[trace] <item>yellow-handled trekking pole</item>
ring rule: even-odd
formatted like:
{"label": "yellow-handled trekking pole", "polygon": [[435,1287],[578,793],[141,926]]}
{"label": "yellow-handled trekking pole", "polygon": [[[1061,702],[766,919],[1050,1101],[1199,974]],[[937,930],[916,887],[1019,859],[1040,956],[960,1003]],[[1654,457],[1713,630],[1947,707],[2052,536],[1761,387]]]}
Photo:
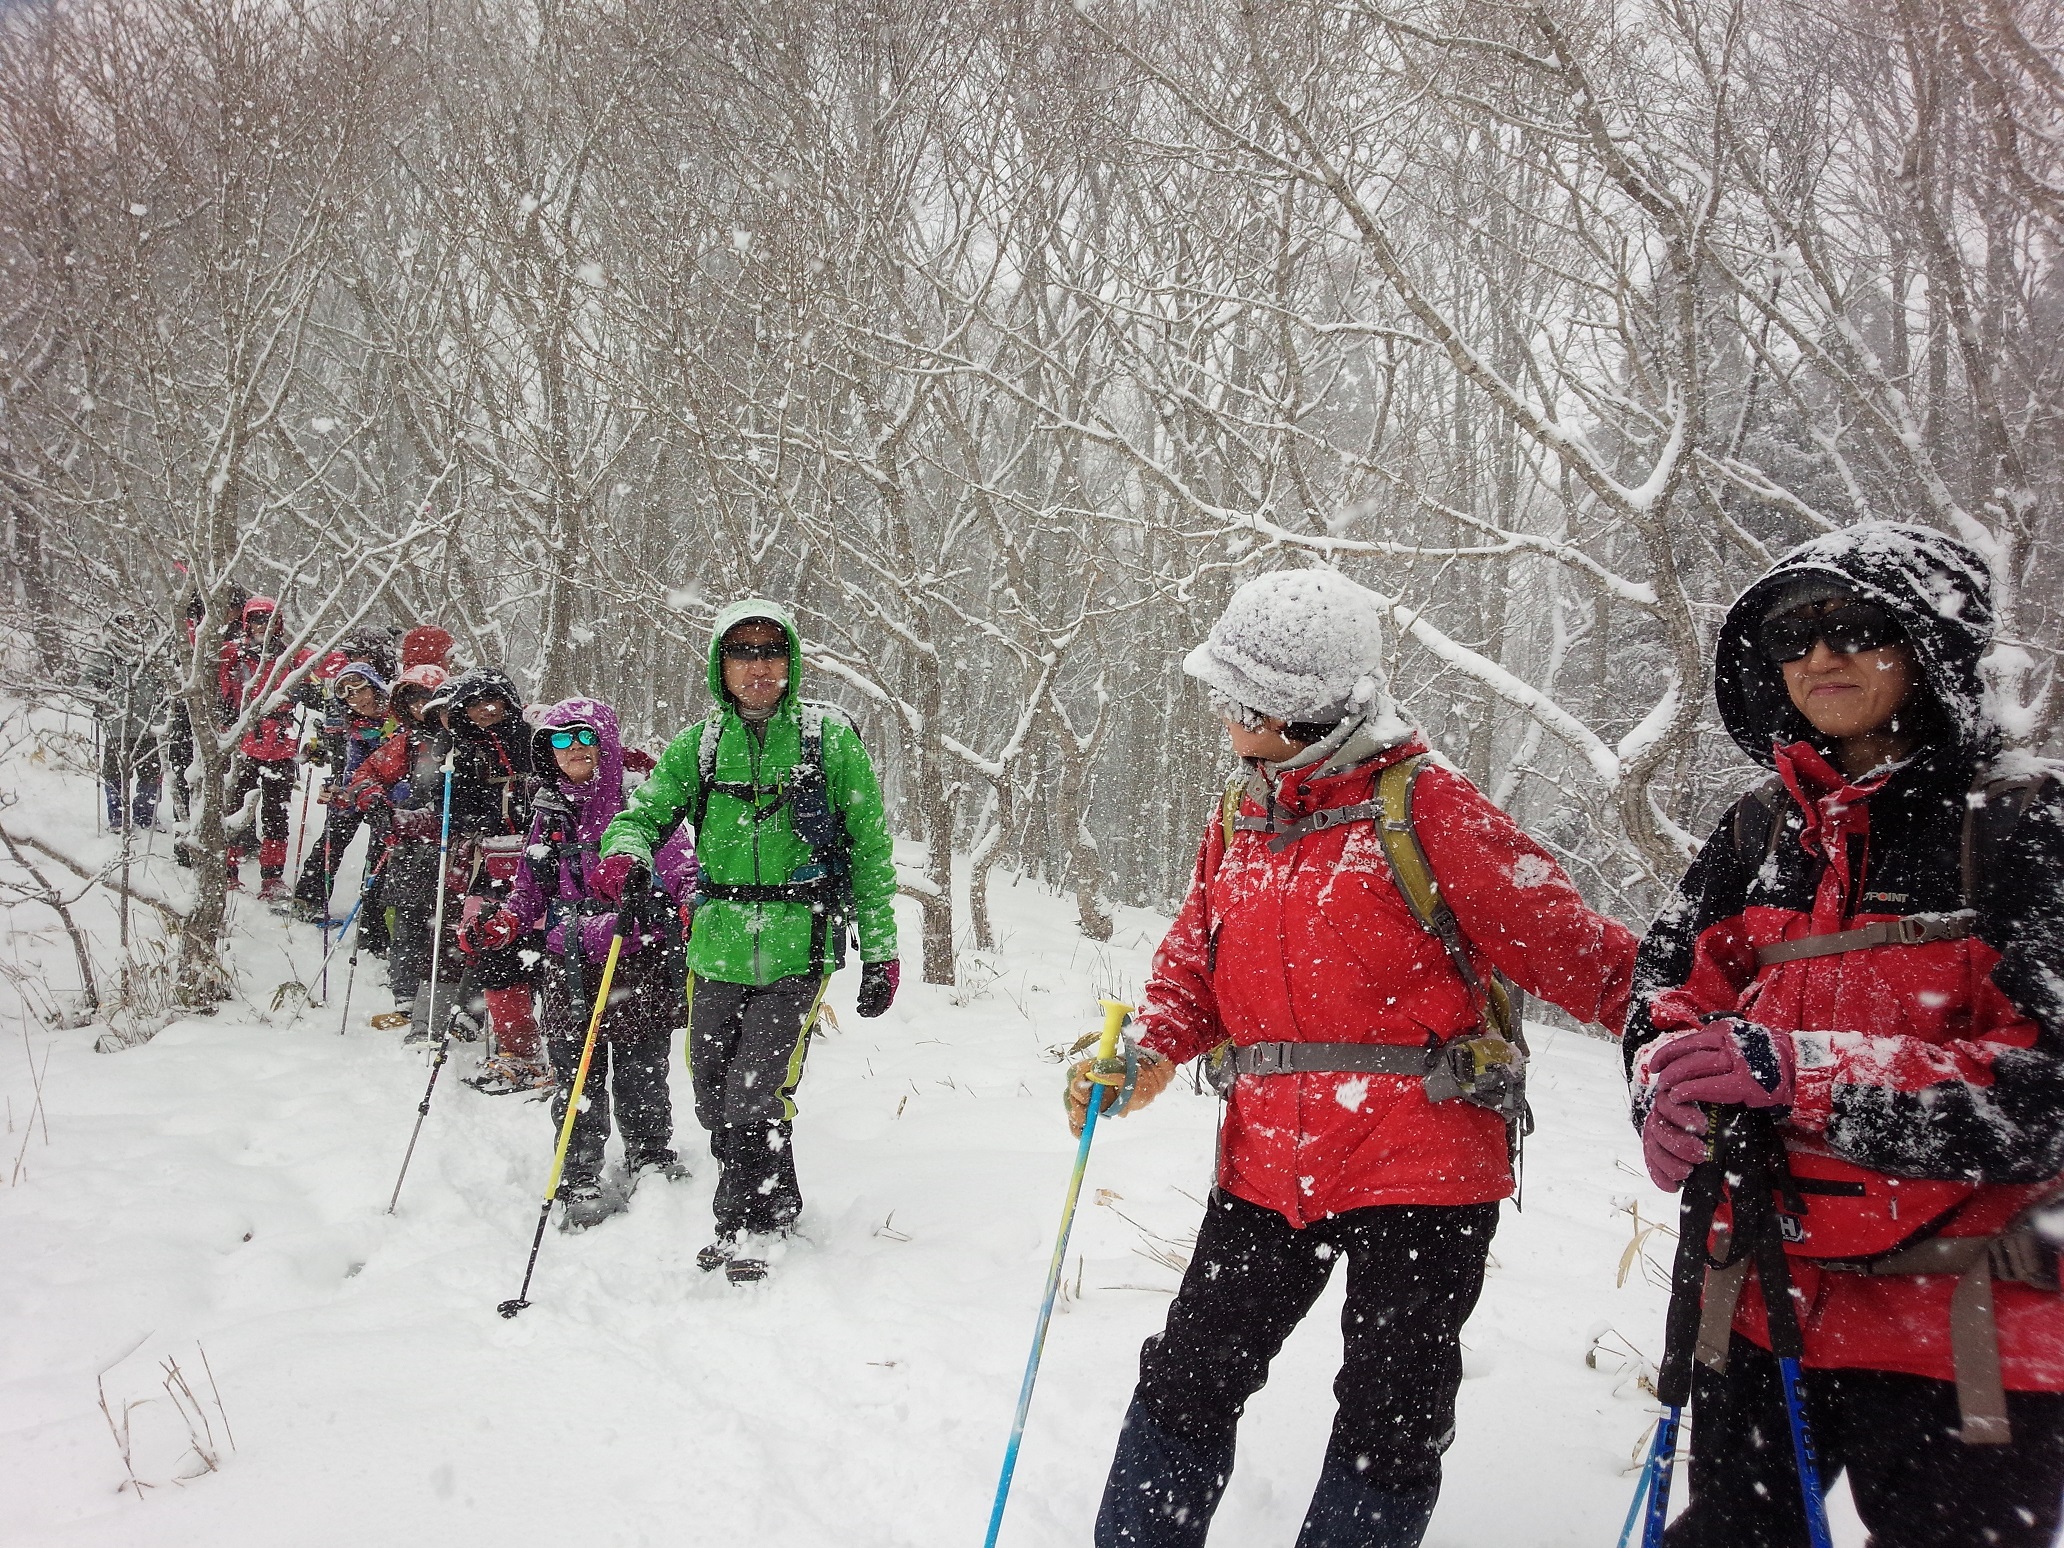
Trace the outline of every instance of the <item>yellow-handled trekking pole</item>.
{"label": "yellow-handled trekking pole", "polygon": [[[1047,1279],[1046,1286],[985,1539],[985,1548],[995,1548],[1029,1411],[1039,1365],[1064,1268],[1065,1255],[1098,1117],[1104,1103],[1104,1093],[1094,1089],[1090,1096]],[[1097,1064],[1105,1064],[1117,1058],[1120,1035],[1133,1007],[1114,1000],[1102,1000],[1106,1020],[1097,1047]]]}
{"label": "yellow-handled trekking pole", "polygon": [[547,1182],[526,1269],[518,1297],[498,1304],[498,1312],[505,1318],[512,1318],[531,1304],[526,1298],[552,1206],[556,1200],[566,1155],[593,1054],[598,1033],[622,947],[624,911],[619,911],[600,981],[582,1051],[568,1099],[550,1174]]}

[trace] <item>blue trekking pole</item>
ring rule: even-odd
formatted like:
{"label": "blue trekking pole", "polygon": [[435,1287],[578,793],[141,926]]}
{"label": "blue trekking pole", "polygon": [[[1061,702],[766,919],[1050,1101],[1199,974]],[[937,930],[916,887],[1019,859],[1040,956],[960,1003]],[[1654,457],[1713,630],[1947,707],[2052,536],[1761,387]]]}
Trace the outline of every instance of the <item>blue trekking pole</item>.
{"label": "blue trekking pole", "polygon": [[352,908],[335,928],[335,939],[327,948],[318,970],[326,973],[328,963],[337,951],[342,949],[345,937],[369,896],[388,857],[390,850],[382,853],[362,883],[360,893]]}
{"label": "blue trekking pole", "polygon": [[[1024,1375],[985,1540],[985,1548],[995,1548],[1030,1407],[1043,1348],[1064,1268],[1064,1259],[1099,1113],[1103,1105],[1103,1093],[1093,1091],[1089,1100],[1033,1340]],[[1132,1008],[1120,1002],[1104,999],[1105,1023],[1098,1043],[1097,1058],[1099,1064],[1116,1059],[1120,1034]]]}

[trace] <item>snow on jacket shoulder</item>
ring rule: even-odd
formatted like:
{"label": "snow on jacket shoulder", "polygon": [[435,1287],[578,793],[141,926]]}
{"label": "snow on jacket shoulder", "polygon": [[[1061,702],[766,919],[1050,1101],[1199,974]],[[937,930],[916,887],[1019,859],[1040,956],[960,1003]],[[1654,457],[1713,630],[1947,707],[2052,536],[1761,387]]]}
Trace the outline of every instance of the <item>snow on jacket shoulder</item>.
{"label": "snow on jacket shoulder", "polygon": [[[1373,823],[1357,821],[1307,834],[1274,854],[1267,833],[1240,830],[1228,852],[1216,810],[1204,835],[1188,897],[1157,954],[1139,1018],[1143,1046],[1182,1062],[1221,1042],[1361,1042],[1421,1047],[1474,1029],[1478,1008],[1439,941],[1417,922],[1393,877]],[[1513,1188],[1501,1118],[1461,1101],[1430,1103],[1417,1076],[1282,1074],[1240,1077],[1231,1095],[1221,1142],[1220,1185],[1299,1224],[1372,1204],[1469,1204],[1503,1198]],[[1483,973],[1493,969],[1578,1017],[1617,1029],[1625,1014],[1636,941],[1624,926],[1587,908],[1556,861],[1458,773],[1428,762],[1417,772],[1414,829]],[[1294,815],[1372,801],[1382,769],[1426,750],[1416,738],[1344,770],[1286,769],[1276,781],[1276,799]],[[1265,816],[1250,796],[1241,810]]]}

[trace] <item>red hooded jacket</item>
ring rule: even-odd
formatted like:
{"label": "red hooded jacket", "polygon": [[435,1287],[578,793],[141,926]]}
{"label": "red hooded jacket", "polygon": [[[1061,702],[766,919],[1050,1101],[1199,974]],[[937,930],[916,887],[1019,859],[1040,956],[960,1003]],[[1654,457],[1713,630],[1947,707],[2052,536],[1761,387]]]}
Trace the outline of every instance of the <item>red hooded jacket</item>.
{"label": "red hooded jacket", "polygon": [[[1718,1015],[1737,1015],[1788,1039],[1798,1067],[1783,1136],[1794,1173],[1855,1191],[1807,1194],[1786,1246],[1808,1366],[1875,1369],[1950,1381],[1952,1274],[1867,1276],[1820,1265],[1874,1256],[1926,1237],[1989,1236],[2064,1180],[2064,782],[2042,770],[2019,814],[1990,791],[1996,735],[1985,713],[1977,666],[1992,625],[1984,561],[1936,532],[1879,522],[1841,531],[1798,548],[1735,603],[1720,631],[1716,684],[1724,721],[1740,746],[1779,777],[1725,815],[1643,944],[1625,1047],[1638,1078],[1654,1041]],[[1756,625],[1800,581],[1832,581],[1895,614],[1930,695],[1916,710],[1927,735],[1911,757],[1874,777],[1850,782],[1791,703],[1779,672],[1756,647]],[[1992,1285],[2004,1387],[2064,1393],[2064,1295],[2004,1279]],[[1763,947],[1917,915],[1951,915],[1968,908],[1968,935],[1760,964]],[[1762,1291],[1752,1271],[1736,1311],[1734,1330],[1768,1347]]]}
{"label": "red hooded jacket", "polygon": [[[1373,824],[1359,821],[1306,834],[1276,854],[1265,832],[1239,831],[1228,854],[1216,812],[1202,840],[1189,894],[1157,955],[1139,1019],[1142,1046],[1181,1063],[1221,1042],[1368,1042],[1419,1047],[1469,1031],[1478,1023],[1474,1001],[1442,946],[1415,918],[1392,875]],[[1222,1131],[1219,1185],[1300,1225],[1358,1207],[1399,1204],[1465,1204],[1497,1200],[1513,1191],[1503,1121],[1496,1113],[1459,1101],[1429,1102],[1417,1076],[1318,1073],[1240,1076],[1231,1095]],[[1525,990],[1617,1031],[1625,1015],[1637,942],[1627,928],[1587,908],[1556,861],[1458,773],[1432,763],[1422,765],[1414,789],[1414,830],[1483,974],[1494,967]],[[1416,737],[1342,770],[1323,764],[1281,773],[1275,798],[1294,815],[1371,801],[1381,769],[1426,749]],[[1266,816],[1250,797],[1242,811]]]}

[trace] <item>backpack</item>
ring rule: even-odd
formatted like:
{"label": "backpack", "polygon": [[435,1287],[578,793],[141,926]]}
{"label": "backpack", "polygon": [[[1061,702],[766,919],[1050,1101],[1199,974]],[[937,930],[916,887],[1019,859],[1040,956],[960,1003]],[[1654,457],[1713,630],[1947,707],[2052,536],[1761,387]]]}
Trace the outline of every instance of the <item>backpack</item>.
{"label": "backpack", "polygon": [[[1429,1101],[1461,1100],[1501,1113],[1508,1125],[1508,1148],[1516,1158],[1520,1142],[1535,1126],[1524,1092],[1527,1048],[1521,1026],[1516,993],[1496,973],[1485,979],[1470,958],[1467,939],[1446,901],[1414,828],[1413,793],[1426,753],[1397,761],[1379,773],[1375,801],[1320,810],[1294,822],[1282,823],[1271,791],[1244,772],[1232,776],[1219,803],[1225,853],[1229,852],[1237,830],[1271,833],[1270,848],[1279,851],[1305,834],[1356,821],[1372,821],[1398,890],[1417,922],[1440,943],[1478,1008],[1479,1028],[1475,1033],[1428,1045],[1423,1076]],[[1222,1092],[1229,1091],[1232,1047],[1230,1038],[1209,1053],[1207,1069]],[[1252,791],[1268,812],[1266,818],[1240,815],[1241,798]],[[1207,965],[1215,965],[1216,933],[1214,929]]]}
{"label": "backpack", "polygon": [[757,824],[788,807],[793,831],[809,850],[811,858],[784,883],[728,884],[699,880],[695,906],[705,901],[808,903],[812,911],[810,972],[822,975],[833,958],[843,956],[845,930],[855,911],[851,880],[850,843],[841,815],[832,808],[823,756],[824,724],[829,716],[857,735],[857,728],[844,710],[833,704],[804,699],[800,707],[801,756],[774,803],[760,804],[761,787],[716,780],[715,771],[724,718],[720,713],[705,720],[698,743],[697,788],[678,820],[690,823],[699,838],[711,792],[722,792],[751,806]]}

